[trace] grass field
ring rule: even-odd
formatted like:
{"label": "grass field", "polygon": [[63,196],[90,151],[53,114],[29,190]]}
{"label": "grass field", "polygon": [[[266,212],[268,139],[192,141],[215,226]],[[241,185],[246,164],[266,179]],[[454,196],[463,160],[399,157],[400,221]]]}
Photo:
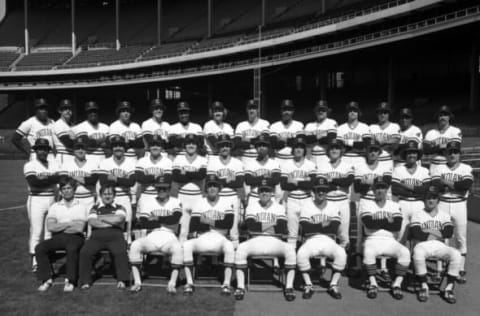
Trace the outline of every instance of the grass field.
{"label": "grass field", "polygon": [[0,223],[0,251],[2,255],[0,274],[0,315],[154,315],[316,315],[419,315],[480,315],[480,301],[477,296],[480,291],[480,225],[469,222],[469,256],[467,260],[468,284],[456,286],[457,304],[451,306],[434,294],[427,303],[419,303],[413,294],[407,292],[403,301],[396,301],[387,293],[380,293],[378,299],[374,300],[367,299],[364,292],[356,286],[357,280],[341,279],[343,299],[339,301],[334,300],[324,293],[316,293],[310,301],[301,299],[301,292],[297,292],[297,299],[293,302],[286,302],[280,292],[272,293],[248,292],[244,301],[237,302],[232,298],[220,297],[218,289],[198,288],[193,297],[185,297],[181,294],[174,297],[168,297],[163,288],[149,287],[137,294],[117,291],[114,286],[93,286],[91,290],[86,292],[77,290],[72,293],[64,294],[61,286],[55,286],[46,293],[38,294],[35,288],[39,285],[30,271],[30,263],[27,249],[28,221],[25,208],[20,206],[26,201],[26,186],[22,176],[23,161],[2,160],[0,164],[0,214],[2,215]]}

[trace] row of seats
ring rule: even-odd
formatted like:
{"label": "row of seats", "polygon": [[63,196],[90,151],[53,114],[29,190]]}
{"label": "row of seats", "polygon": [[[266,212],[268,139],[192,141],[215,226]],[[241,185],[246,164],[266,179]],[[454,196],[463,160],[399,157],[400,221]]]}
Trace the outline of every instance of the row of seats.
{"label": "row of seats", "polygon": [[8,71],[8,70],[10,66],[19,56],[19,54],[13,51],[0,51],[0,71]]}

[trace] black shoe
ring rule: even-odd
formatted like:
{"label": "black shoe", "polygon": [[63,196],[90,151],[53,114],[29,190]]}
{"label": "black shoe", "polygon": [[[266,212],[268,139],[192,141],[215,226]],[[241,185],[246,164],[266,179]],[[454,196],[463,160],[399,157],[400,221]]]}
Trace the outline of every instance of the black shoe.
{"label": "black shoe", "polygon": [[234,293],[234,296],[236,300],[243,300],[245,295],[245,289],[239,288],[237,288]]}
{"label": "black shoe", "polygon": [[189,295],[189,296],[193,295],[194,290],[194,286],[191,284],[187,284],[184,286],[184,290],[183,294],[185,295]]}
{"label": "black shoe", "polygon": [[447,290],[443,292],[443,297],[445,300],[446,301],[451,304],[455,304],[456,303],[456,299],[454,294],[452,290]]}
{"label": "black shoe", "polygon": [[327,292],[329,295],[333,297],[333,298],[338,300],[342,298],[342,296],[340,292],[339,293],[338,285],[332,285],[328,288]]}
{"label": "black shoe", "polygon": [[302,298],[305,299],[309,299],[313,296],[314,292],[313,285],[309,284],[310,285],[305,285],[304,289],[303,290]]}
{"label": "black shoe", "polygon": [[231,294],[231,290],[230,286],[226,285],[222,285],[221,290],[221,295],[224,296],[230,296]]}
{"label": "black shoe", "polygon": [[459,273],[459,277],[457,279],[457,283],[460,284],[465,284],[467,282],[466,275],[466,271],[460,271]]}
{"label": "black shoe", "polygon": [[391,292],[392,297],[398,300],[402,300],[403,298],[403,293],[400,287],[396,286],[394,287],[392,287]]}
{"label": "black shoe", "polygon": [[284,291],[284,296],[287,301],[291,301],[295,300],[296,296],[293,288],[286,288]]}
{"label": "black shoe", "polygon": [[417,297],[418,301],[423,302],[427,302],[427,301],[429,297],[429,293],[428,289],[424,288],[423,288],[417,293]]}
{"label": "black shoe", "polygon": [[367,288],[367,297],[371,299],[376,299],[378,294],[378,287],[374,285],[369,285]]}

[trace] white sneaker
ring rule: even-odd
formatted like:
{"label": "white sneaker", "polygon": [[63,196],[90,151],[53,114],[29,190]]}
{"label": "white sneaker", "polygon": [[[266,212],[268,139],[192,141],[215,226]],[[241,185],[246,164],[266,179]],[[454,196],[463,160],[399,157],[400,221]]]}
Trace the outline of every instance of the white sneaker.
{"label": "white sneaker", "polygon": [[70,283],[66,278],[65,283],[63,291],[66,292],[72,292],[74,289],[74,285],[71,283]]}
{"label": "white sneaker", "polygon": [[53,283],[51,279],[49,280],[48,280],[39,286],[37,290],[40,292],[44,292],[48,290],[49,288],[53,286]]}

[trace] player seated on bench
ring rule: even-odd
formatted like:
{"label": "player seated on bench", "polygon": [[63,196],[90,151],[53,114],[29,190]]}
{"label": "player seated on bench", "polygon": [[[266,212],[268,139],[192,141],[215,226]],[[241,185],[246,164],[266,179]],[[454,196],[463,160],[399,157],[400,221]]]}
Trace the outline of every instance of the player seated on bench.
{"label": "player seated on bench", "polygon": [[425,195],[424,201],[425,205],[424,210],[420,210],[412,216],[412,222],[410,225],[410,233],[415,244],[413,251],[413,257],[416,276],[421,285],[421,289],[417,294],[418,300],[422,302],[427,302],[429,295],[429,288],[427,282],[427,274],[426,259],[433,258],[448,261],[447,284],[443,293],[444,299],[449,303],[454,304],[456,301],[453,290],[455,282],[459,275],[459,271],[461,262],[461,255],[458,250],[445,244],[445,239],[452,237],[454,228],[450,215],[438,210],[439,196],[440,193],[438,188],[431,185]]}
{"label": "player seated on bench", "polygon": [[233,226],[235,213],[232,205],[227,200],[218,198],[222,187],[220,180],[216,175],[211,174],[207,176],[205,185],[206,187],[206,197],[201,200],[193,209],[190,221],[189,234],[196,233],[198,237],[186,241],[183,245],[183,257],[185,269],[186,283],[184,290],[184,294],[191,295],[194,290],[192,271],[191,269],[194,263],[193,253],[203,253],[207,252],[222,253],[224,258],[224,280],[221,289],[221,295],[231,295],[231,289],[230,285],[235,254],[234,245],[227,237]]}
{"label": "player seated on bench", "polygon": [[53,284],[50,268],[49,253],[56,250],[66,250],[66,277],[65,281],[64,292],[72,292],[78,276],[78,254],[84,242],[84,234],[88,212],[87,208],[74,197],[76,186],[76,181],[68,176],[60,179],[59,186],[62,199],[50,206],[46,219],[46,227],[52,234],[53,237],[38,244],[35,249],[35,255],[38,263],[37,278],[43,283],[39,286],[38,291],[43,292],[49,289]]}
{"label": "player seated on bench", "polygon": [[101,202],[93,207],[90,211],[88,217],[88,223],[92,228],[92,232],[90,237],[85,243],[80,252],[79,267],[79,281],[82,290],[90,289],[92,282],[92,262],[98,252],[104,249],[108,250],[112,256],[115,267],[115,273],[118,281],[117,288],[122,290],[126,288],[126,284],[129,280],[130,273],[126,242],[123,233],[125,224],[126,214],[125,208],[121,205],[114,203],[115,195],[115,186],[108,184],[100,187],[100,192]]}
{"label": "player seated on bench", "polygon": [[250,256],[272,256],[285,258],[285,267],[288,272],[284,291],[284,295],[287,301],[293,301],[295,298],[293,283],[295,275],[296,257],[295,248],[290,244],[283,240],[287,238],[288,233],[286,211],[284,206],[279,204],[272,199],[274,188],[269,179],[262,179],[258,187],[259,197],[258,201],[249,204],[246,210],[246,217],[245,222],[251,238],[239,244],[236,253],[235,259],[237,282],[237,288],[234,295],[237,300],[243,300],[245,293],[245,269],[247,269],[247,258]]}
{"label": "player seated on bench", "polygon": [[310,299],[314,292],[312,282],[308,271],[311,269],[310,258],[318,256],[324,256],[333,259],[332,269],[333,273],[330,285],[327,291],[333,298],[338,299],[343,298],[338,288],[338,282],[346,265],[347,257],[345,249],[336,243],[335,239],[330,236],[336,236],[341,220],[341,211],[338,203],[333,203],[327,200],[327,194],[330,190],[330,186],[325,178],[317,178],[314,183],[314,190],[315,196],[314,200],[309,200],[302,209],[300,215],[300,224],[302,233],[305,241],[299,249],[297,253],[297,266],[302,275],[305,285],[303,296],[304,299]]}
{"label": "player seated on bench", "polygon": [[377,257],[382,256],[394,257],[398,260],[395,269],[396,277],[392,285],[391,292],[392,296],[398,300],[403,299],[403,294],[401,289],[401,285],[406,274],[410,263],[410,251],[396,240],[396,236],[401,228],[403,218],[398,203],[386,199],[388,189],[388,185],[380,176],[374,179],[373,188],[374,200],[363,204],[359,211],[364,228],[366,239],[364,243],[363,254],[363,264],[365,265],[369,279],[369,283],[367,293],[367,297],[373,299],[377,297],[378,291],[378,285],[376,279],[376,263]]}
{"label": "player seated on bench", "polygon": [[171,183],[168,178],[164,176],[159,176],[154,185],[157,195],[155,199],[148,199],[148,203],[144,203],[139,214],[139,220],[141,228],[151,232],[146,236],[135,240],[131,245],[129,255],[134,283],[130,290],[133,292],[140,292],[142,283],[140,273],[141,266],[143,262],[143,254],[147,254],[153,252],[160,252],[171,256],[171,265],[172,269],[170,279],[167,286],[167,293],[171,295],[176,294],[176,284],[180,268],[183,264],[183,249],[176,235],[182,211],[181,205],[178,199],[170,196]]}

